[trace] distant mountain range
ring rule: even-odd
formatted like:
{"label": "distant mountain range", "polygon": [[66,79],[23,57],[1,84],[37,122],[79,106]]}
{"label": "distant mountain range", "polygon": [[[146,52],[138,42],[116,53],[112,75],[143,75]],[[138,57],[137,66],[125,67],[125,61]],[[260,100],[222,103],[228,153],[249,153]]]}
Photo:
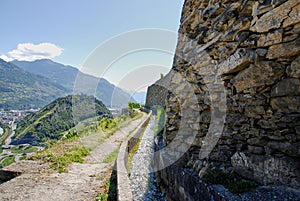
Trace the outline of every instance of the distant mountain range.
{"label": "distant mountain range", "polygon": [[142,91],[138,92],[131,91],[127,91],[127,94],[128,92],[131,96],[132,97],[136,100],[136,102],[141,104],[145,104],[146,100],[146,98],[147,92]]}
{"label": "distant mountain range", "polygon": [[111,113],[105,106],[103,103],[92,96],[82,95],[69,95],[62,98],[57,99],[37,112],[29,115],[25,117],[22,121],[18,123],[17,127],[16,132],[12,140],[12,144],[31,144],[40,145],[44,143],[49,140],[58,140],[62,137],[64,132],[75,126],[79,122],[85,120],[89,118],[98,117],[98,119],[105,117],[111,117]]}
{"label": "distant mountain range", "polygon": [[44,106],[52,101],[57,98],[65,95],[68,90],[64,87],[56,83],[45,77],[28,72],[15,65],[11,63],[6,62],[0,58],[0,109],[19,109],[40,108]]}
{"label": "distant mountain range", "polygon": [[[0,108],[10,108],[17,109],[43,106],[58,97],[60,97],[64,94],[83,94],[94,95],[104,103],[108,107],[126,107],[128,102],[135,102],[135,100],[126,92],[110,83],[104,79],[82,73],[77,68],[57,63],[47,59],[37,60],[32,62],[24,61],[18,61],[16,60],[9,63],[1,60],[2,66],[14,66],[15,70],[20,72],[18,73],[3,71],[4,75],[8,75],[14,78],[17,83],[20,74],[26,74],[30,83],[31,77],[34,78],[39,77],[40,79],[44,79],[44,84],[48,83],[48,85],[55,87],[61,91],[53,90],[55,89],[44,90],[44,95],[42,98],[45,101],[35,100],[43,94],[36,95],[32,88],[33,93],[28,94],[29,99],[33,101],[32,104],[22,104],[18,103],[14,104],[7,104],[7,100],[2,98],[3,104],[5,105],[0,105]],[[4,81],[5,85],[0,85],[3,87],[2,91],[12,90],[10,95],[15,91],[14,87],[6,87],[9,79],[3,80],[0,76],[0,81]],[[35,87],[36,91],[42,91],[36,83]],[[24,70],[17,70],[18,67],[22,68]],[[24,94],[28,93],[26,89],[26,92],[24,87]],[[23,99],[21,99],[17,101],[23,102]],[[49,97],[47,100],[44,96]],[[14,97],[18,99],[18,95]],[[42,78],[43,75],[46,78]],[[27,81],[26,84],[29,84]]]}

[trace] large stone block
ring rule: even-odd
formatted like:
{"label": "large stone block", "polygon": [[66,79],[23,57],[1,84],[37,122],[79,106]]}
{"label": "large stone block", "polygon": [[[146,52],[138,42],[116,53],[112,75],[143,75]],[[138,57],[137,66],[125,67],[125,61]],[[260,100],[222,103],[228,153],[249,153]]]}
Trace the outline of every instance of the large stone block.
{"label": "large stone block", "polygon": [[258,62],[254,64],[250,65],[250,67],[242,71],[235,76],[231,81],[235,87],[237,91],[237,92],[241,92],[244,90],[251,88],[255,88],[263,86],[268,85],[274,84],[276,80],[280,79],[280,78],[284,73],[284,68],[281,64],[274,62],[269,61],[263,62]]}
{"label": "large stone block", "polygon": [[225,61],[218,65],[218,74],[222,75],[225,74],[229,74],[241,71],[242,70],[247,67],[250,63],[254,61],[254,54],[251,50],[243,48],[239,49],[231,56]]}
{"label": "large stone block", "polygon": [[271,92],[271,96],[273,97],[282,96],[300,96],[300,81],[299,79],[287,78],[289,79],[284,79],[282,80],[274,86]]}
{"label": "large stone block", "polygon": [[286,58],[295,56],[300,54],[300,38],[297,39],[291,42],[274,45],[269,48],[268,52],[266,57],[269,59]]}
{"label": "large stone block", "polygon": [[279,111],[277,112],[290,113],[294,113],[294,112],[298,113],[300,110],[300,96],[288,96],[286,97],[276,97],[271,99],[271,105],[273,109]]}
{"label": "large stone block", "polygon": [[[290,24],[295,24],[300,21],[299,15],[297,12],[299,8],[298,7],[299,1],[297,0],[288,0],[288,1],[284,3],[278,7],[268,12],[262,16],[255,22],[256,18],[254,18],[253,24],[254,24],[250,29],[251,31],[260,33],[267,32],[272,29],[280,28],[285,19],[286,21],[285,26],[292,25]],[[296,10],[292,13],[296,13],[291,16],[289,15],[292,10],[295,6],[294,10]],[[297,14],[298,14],[298,18],[297,15]]]}

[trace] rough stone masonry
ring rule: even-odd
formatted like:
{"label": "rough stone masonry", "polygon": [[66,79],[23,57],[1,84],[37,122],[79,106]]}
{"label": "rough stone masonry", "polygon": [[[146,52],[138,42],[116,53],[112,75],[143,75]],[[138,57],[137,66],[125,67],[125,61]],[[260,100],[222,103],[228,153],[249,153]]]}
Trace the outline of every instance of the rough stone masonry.
{"label": "rough stone masonry", "polygon": [[[183,8],[177,48],[171,75],[166,102],[166,123],[163,135],[163,150],[158,157],[159,179],[169,197],[175,200],[195,200],[200,192],[192,187],[198,185],[192,183],[188,175],[199,178],[198,183],[207,170],[216,168],[228,173],[236,173],[243,177],[254,181],[261,185],[277,185],[300,189],[300,36],[300,4],[298,0],[186,0]],[[204,193],[201,198],[205,200]]]}

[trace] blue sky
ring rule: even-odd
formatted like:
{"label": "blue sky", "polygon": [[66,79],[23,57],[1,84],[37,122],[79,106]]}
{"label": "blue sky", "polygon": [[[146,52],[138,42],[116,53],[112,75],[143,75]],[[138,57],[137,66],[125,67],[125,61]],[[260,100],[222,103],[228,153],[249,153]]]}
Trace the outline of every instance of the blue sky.
{"label": "blue sky", "polygon": [[[123,78],[115,78],[111,75],[107,75],[103,74],[103,70],[95,70],[100,64],[96,66],[86,66],[89,61],[89,57],[94,54],[95,50],[100,49],[112,40],[125,33],[143,29],[151,29],[164,30],[176,34],[178,29],[183,2],[183,0],[114,0],[110,1],[96,0],[81,1],[77,0],[28,0],[24,1],[20,0],[0,0],[0,15],[1,23],[0,52],[1,58],[11,59],[28,60],[40,59],[45,57],[64,64],[75,66],[88,73],[107,78],[110,81],[117,85]],[[128,71],[133,71],[128,68],[137,68],[132,64],[140,66],[149,66],[153,65],[162,67],[159,71],[166,73],[167,69],[171,68],[173,54],[171,50],[176,48],[176,37],[171,36],[168,42],[170,44],[166,51],[170,53],[157,54],[157,52],[145,51],[145,54],[137,53],[137,57],[131,56],[123,61],[118,60],[119,66],[113,60],[114,66],[110,65],[110,68],[114,68],[113,73],[117,73],[121,65]],[[143,40],[149,40],[149,36],[145,36]],[[102,69],[107,69],[107,66],[101,66]],[[134,60],[139,60],[144,62],[137,62]],[[129,87],[123,84],[125,89]],[[119,73],[124,74],[125,70]],[[156,38],[152,38],[151,40],[157,40]],[[137,77],[142,75],[138,74]]]}

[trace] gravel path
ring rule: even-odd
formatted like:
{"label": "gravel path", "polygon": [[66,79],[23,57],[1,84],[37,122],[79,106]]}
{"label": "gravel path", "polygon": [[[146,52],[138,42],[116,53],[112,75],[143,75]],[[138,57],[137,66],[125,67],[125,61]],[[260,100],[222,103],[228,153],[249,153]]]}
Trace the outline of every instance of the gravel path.
{"label": "gravel path", "polygon": [[160,190],[156,185],[155,177],[151,167],[151,163],[153,155],[154,149],[154,145],[153,143],[155,134],[153,130],[155,123],[156,116],[153,115],[149,124],[146,129],[144,133],[138,149],[136,153],[133,157],[131,162],[130,179],[130,183],[132,190],[133,196],[135,201],[149,201],[153,200],[158,201],[164,201],[166,200],[163,194]]}
{"label": "gravel path", "polygon": [[102,143],[96,143],[91,139],[82,140],[82,143],[87,146],[90,146],[92,141],[95,148],[85,160],[84,164],[74,163],[69,166],[67,173],[58,173],[50,168],[48,164],[42,163],[38,161],[21,161],[5,168],[4,170],[14,171],[23,173],[21,175],[11,180],[0,185],[0,201],[58,201],[85,201],[94,200],[98,192],[102,190],[105,179],[109,171],[113,167],[113,163],[102,163],[103,159],[107,157],[110,153],[116,149],[122,141],[126,138],[130,131],[134,130],[139,124],[142,121],[146,118],[145,114],[140,118],[132,122],[125,127],[117,131],[109,138]]}

